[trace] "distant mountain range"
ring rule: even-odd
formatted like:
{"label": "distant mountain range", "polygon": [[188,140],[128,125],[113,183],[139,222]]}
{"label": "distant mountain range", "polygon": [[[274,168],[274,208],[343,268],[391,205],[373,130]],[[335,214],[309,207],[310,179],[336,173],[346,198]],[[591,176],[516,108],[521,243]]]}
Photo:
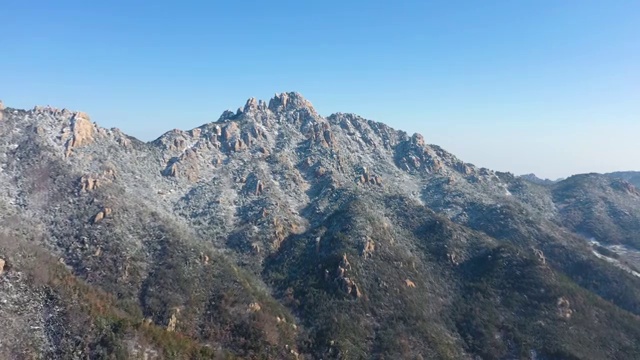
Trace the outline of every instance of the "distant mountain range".
{"label": "distant mountain range", "polygon": [[[602,175],[615,179],[620,179],[626,181],[630,183],[636,187],[640,188],[640,171],[622,171],[618,172],[606,173]],[[548,179],[542,179],[538,177],[535,174],[531,173],[529,174],[521,175],[520,178],[524,179],[531,182],[542,185],[551,185],[561,181],[565,179],[552,180]]]}
{"label": "distant mountain range", "polygon": [[546,178],[544,179],[537,177],[535,174],[531,173],[530,174],[520,175],[520,178],[524,179],[533,183],[539,184],[542,185],[551,185],[559,181],[563,180],[564,179],[552,180]]}
{"label": "distant mountain range", "polygon": [[84,113],[47,107],[25,110],[0,107],[0,358],[85,359],[147,358],[152,359],[368,359],[640,359],[640,196],[637,173],[585,174],[554,181],[493,171],[467,163],[425,139],[352,114],[338,113],[322,118],[299,93],[281,93],[266,102],[250,98],[238,111],[225,111],[217,121],[189,130],[171,130],[153,142],[142,142],[116,129],[103,129]]}

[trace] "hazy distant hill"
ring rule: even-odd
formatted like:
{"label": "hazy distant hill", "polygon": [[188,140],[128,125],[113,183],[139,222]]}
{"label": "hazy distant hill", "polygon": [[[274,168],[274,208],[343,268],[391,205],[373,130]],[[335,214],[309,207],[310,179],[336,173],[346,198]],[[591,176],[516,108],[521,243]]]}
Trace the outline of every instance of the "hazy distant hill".
{"label": "hazy distant hill", "polygon": [[616,172],[605,174],[606,175],[610,177],[622,179],[627,181],[634,185],[635,187],[640,188],[640,172],[638,171],[626,171],[622,172]]}
{"label": "hazy distant hill", "polygon": [[534,174],[532,173],[530,174],[520,175],[521,178],[534,183],[542,185],[551,185],[561,180],[557,180],[543,179],[538,177]]}

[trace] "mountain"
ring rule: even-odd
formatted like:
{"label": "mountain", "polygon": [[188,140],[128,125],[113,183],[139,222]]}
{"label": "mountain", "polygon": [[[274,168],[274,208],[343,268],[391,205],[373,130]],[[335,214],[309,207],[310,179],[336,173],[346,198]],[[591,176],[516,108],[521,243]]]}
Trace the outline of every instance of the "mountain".
{"label": "mountain", "polygon": [[188,131],[173,130],[148,143],[93,123],[87,114],[42,106],[29,110],[3,108],[0,124],[0,320],[0,358],[84,359],[145,358],[412,359],[583,359],[640,358],[640,192],[627,181],[596,174],[578,175],[547,185],[468,164],[425,139],[352,114],[318,115],[311,103],[296,93],[280,93],[268,102],[251,99],[235,112],[225,111],[217,121]]}

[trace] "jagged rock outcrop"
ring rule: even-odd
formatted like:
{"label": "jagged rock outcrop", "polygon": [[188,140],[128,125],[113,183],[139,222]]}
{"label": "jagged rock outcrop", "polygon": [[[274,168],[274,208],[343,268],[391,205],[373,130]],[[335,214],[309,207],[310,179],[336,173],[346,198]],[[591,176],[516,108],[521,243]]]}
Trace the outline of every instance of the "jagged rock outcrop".
{"label": "jagged rock outcrop", "polygon": [[373,240],[371,238],[367,237],[364,241],[363,247],[361,252],[363,257],[368,258],[372,257],[372,256],[375,251],[375,244]]}
{"label": "jagged rock outcrop", "polygon": [[311,103],[299,94],[300,93],[291,92],[286,93],[281,93],[277,94],[269,101],[268,108],[270,110],[273,112],[279,112],[302,109],[311,111],[315,112]]}
{"label": "jagged rock outcrop", "polygon": [[200,260],[203,265],[209,265],[210,259],[210,258],[207,254],[203,253],[200,253]]}
{"label": "jagged rock outcrop", "polygon": [[180,309],[174,309],[174,310],[169,319],[166,329],[166,331],[170,332],[174,332],[176,328],[178,322],[178,318],[177,317],[180,313]]}
{"label": "jagged rock outcrop", "polygon": [[370,174],[366,168],[365,168],[362,175],[358,178],[358,182],[361,184],[370,185],[375,185],[382,186],[382,180],[380,176],[376,175]]}
{"label": "jagged rock outcrop", "polygon": [[91,191],[98,188],[100,184],[100,182],[99,178],[94,177],[91,175],[84,175],[80,180],[81,187],[81,191],[85,192],[86,191]]}
{"label": "jagged rock outcrop", "polygon": [[571,318],[573,311],[571,308],[570,302],[564,297],[560,297],[557,301],[557,307],[558,315],[562,318],[567,320]]}
{"label": "jagged rock outcrop", "polygon": [[472,169],[465,164],[460,162],[454,157],[444,153],[438,148],[426,144],[422,135],[418,134],[414,134],[411,138],[404,141],[397,147],[396,156],[396,162],[403,170],[412,171],[424,171],[432,173],[439,173],[443,171],[445,163],[451,168],[466,175],[470,175]]}
{"label": "jagged rock outcrop", "polygon": [[351,269],[351,266],[349,262],[346,254],[344,254],[336,272],[336,276],[335,281],[337,282],[339,289],[345,293],[345,294],[354,298],[360,298],[362,295],[358,286],[351,278],[347,276],[347,271]]}
{"label": "jagged rock outcrop", "polygon": [[330,126],[328,123],[315,123],[309,130],[308,137],[310,142],[313,144],[319,145],[325,148],[333,147],[334,141]]}
{"label": "jagged rock outcrop", "polygon": [[240,137],[240,130],[237,122],[234,121],[227,124],[227,125],[222,128],[222,140],[228,141],[231,142],[232,140]]}
{"label": "jagged rock outcrop", "polygon": [[71,120],[71,133],[66,145],[65,156],[69,157],[73,149],[91,143],[93,140],[94,130],[94,125],[92,124],[88,115],[81,112],[75,112]]}
{"label": "jagged rock outcrop", "polygon": [[99,188],[103,184],[107,184],[111,182],[116,179],[116,172],[113,167],[107,166],[102,172],[98,173],[89,174],[85,175],[80,178],[80,192],[90,192],[94,190]]}
{"label": "jagged rock outcrop", "polygon": [[351,278],[345,277],[340,277],[339,279],[338,277],[338,282],[342,291],[348,295],[353,297],[354,298],[360,298],[362,295],[358,286]]}
{"label": "jagged rock outcrop", "polygon": [[540,249],[535,249],[534,247],[533,251],[536,256],[542,265],[545,265],[546,263],[546,258],[544,254]]}

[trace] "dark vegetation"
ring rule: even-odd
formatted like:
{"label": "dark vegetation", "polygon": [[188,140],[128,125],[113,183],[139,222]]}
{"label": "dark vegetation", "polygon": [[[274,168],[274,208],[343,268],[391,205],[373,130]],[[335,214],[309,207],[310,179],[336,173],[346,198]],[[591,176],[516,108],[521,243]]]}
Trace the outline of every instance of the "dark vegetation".
{"label": "dark vegetation", "polygon": [[[506,242],[495,242],[480,233],[465,230],[428,210],[401,198],[388,198],[386,207],[402,229],[414,229],[411,234],[404,234],[405,247],[409,238],[414,245],[401,249],[388,245],[395,235],[384,231],[383,220],[368,210],[376,207],[361,201],[348,201],[320,227],[310,230],[308,234],[289,239],[267,265],[267,277],[277,289],[282,302],[302,318],[308,333],[304,344],[310,353],[331,357],[365,358],[374,354],[382,358],[412,358],[428,353],[427,358],[461,358],[460,349],[487,359],[519,358],[528,359],[534,354],[543,359],[615,358],[629,355],[640,356],[640,345],[632,339],[640,337],[638,317],[587,291],[606,292],[614,303],[630,310],[637,310],[630,303],[640,298],[636,293],[621,292],[625,286],[636,289],[622,271],[591,270],[604,275],[609,283],[592,278],[591,271],[568,270],[571,278],[536,256],[534,252]],[[361,288],[362,296],[355,299],[341,291],[336,284],[334,272],[340,264],[343,254],[347,254],[351,267],[351,275]],[[371,258],[362,257],[359,230],[373,234],[378,247]],[[565,299],[572,313],[567,318],[562,315]],[[451,263],[450,251],[455,251],[459,264]],[[406,287],[405,279],[413,279],[417,288]],[[428,273],[438,279],[434,281],[422,275]],[[445,333],[456,334],[454,338],[440,336]],[[580,287],[574,279],[588,288]]]}

